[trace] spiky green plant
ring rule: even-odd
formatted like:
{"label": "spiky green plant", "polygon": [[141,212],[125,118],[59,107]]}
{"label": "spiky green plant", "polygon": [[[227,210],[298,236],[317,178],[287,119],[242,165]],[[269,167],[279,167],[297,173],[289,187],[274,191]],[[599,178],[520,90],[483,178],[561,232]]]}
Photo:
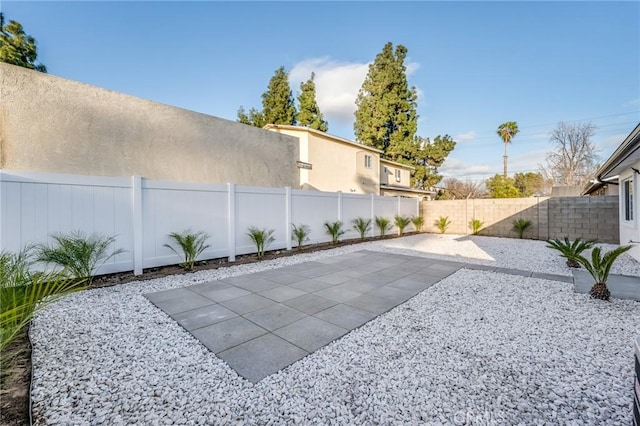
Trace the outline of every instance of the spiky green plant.
{"label": "spiky green plant", "polygon": [[390,221],[388,218],[375,216],[375,223],[377,228],[378,228],[380,235],[381,238],[385,238],[386,232],[390,230],[392,226]]}
{"label": "spiky green plant", "polygon": [[47,304],[51,303],[72,292],[85,288],[85,280],[70,279],[66,273],[54,271],[46,273],[37,272],[33,273],[29,270],[32,263],[29,250],[25,249],[16,254],[5,252],[0,253],[0,353],[4,354],[4,349],[10,345],[25,329],[37,311],[41,309]]}
{"label": "spiky green plant", "polygon": [[402,236],[406,227],[410,224],[411,224],[411,219],[407,217],[398,215],[396,215],[394,219],[395,226],[397,227],[399,236]]}
{"label": "spiky green plant", "polygon": [[483,227],[484,223],[478,219],[475,219],[475,218],[470,221],[468,226],[472,231],[473,235],[477,235],[482,227]]}
{"label": "spiky green plant", "polygon": [[108,236],[98,233],[88,235],[82,231],[77,230],[68,234],[58,233],[51,234],[54,244],[41,244],[36,247],[36,260],[43,263],[55,265],[64,269],[74,278],[86,280],[89,286],[97,269],[114,256],[124,252],[124,249],[109,249],[116,241],[116,235]]}
{"label": "spiky green plant", "polygon": [[303,243],[309,239],[310,230],[309,226],[303,224],[299,225],[292,224],[293,229],[292,233],[292,237],[297,243],[297,247],[301,247]]}
{"label": "spiky green plant", "polygon": [[247,234],[252,241],[256,245],[257,255],[258,259],[262,259],[265,254],[265,250],[269,245],[275,241],[273,235],[275,231],[272,229],[260,229],[256,227],[250,227]]}
{"label": "spiky green plant", "polygon": [[560,256],[565,258],[567,266],[574,268],[580,268],[580,263],[575,259],[585,250],[593,248],[596,242],[595,240],[590,240],[584,241],[578,238],[571,242],[567,236],[562,239],[547,240],[547,247],[561,252]]}
{"label": "spiky green plant", "polygon": [[591,261],[581,255],[576,256],[576,260],[591,274],[595,282],[590,291],[590,297],[608,301],[610,298],[610,292],[606,284],[613,264],[618,257],[632,248],[629,244],[628,246],[621,246],[602,255],[600,246],[593,248],[591,255]]}
{"label": "spiky green plant", "polygon": [[451,222],[448,217],[441,216],[436,220],[434,221],[434,225],[440,230],[441,234],[445,234],[446,231],[451,224]]}
{"label": "spiky green plant", "polygon": [[168,243],[163,245],[178,255],[183,257],[183,262],[179,264],[187,271],[192,270],[195,264],[197,257],[205,250],[211,246],[205,242],[211,237],[205,231],[195,231],[188,229],[181,232],[171,232],[168,236],[178,247],[174,247]]}
{"label": "spiky green plant", "polygon": [[512,222],[513,228],[512,226],[512,231],[518,233],[519,238],[522,239],[524,235],[525,232],[533,228],[533,224],[531,220],[523,218],[518,218]]}
{"label": "spiky green plant", "polygon": [[424,224],[424,217],[422,216],[416,216],[411,218],[411,222],[412,222],[415,228],[416,232],[421,232],[422,228]]}
{"label": "spiky green plant", "polygon": [[328,221],[324,223],[327,233],[331,236],[333,245],[338,244],[340,236],[341,236],[346,232],[342,228],[343,224],[341,221],[331,222]]}
{"label": "spiky green plant", "polygon": [[367,233],[370,231],[371,227],[371,219],[367,219],[360,217],[359,217],[353,220],[353,227],[360,235],[361,242],[362,240],[363,242],[366,238]]}

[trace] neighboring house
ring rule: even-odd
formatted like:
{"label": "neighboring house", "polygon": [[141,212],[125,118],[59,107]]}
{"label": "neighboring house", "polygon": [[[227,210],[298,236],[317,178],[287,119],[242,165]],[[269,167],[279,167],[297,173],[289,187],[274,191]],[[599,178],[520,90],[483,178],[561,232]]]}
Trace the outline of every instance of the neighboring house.
{"label": "neighboring house", "polygon": [[417,191],[410,187],[410,177],[413,167],[380,158],[382,151],[353,141],[316,130],[298,126],[267,124],[264,129],[299,138],[300,144],[299,150],[300,188],[353,193],[415,197],[428,195],[434,193],[429,191]]}
{"label": "neighboring house", "polygon": [[602,193],[605,189],[610,191],[611,187],[616,187],[619,198],[619,205],[620,223],[619,227],[620,237],[620,244],[634,244],[634,248],[629,253],[640,262],[640,213],[638,199],[638,188],[640,184],[640,124],[633,130],[622,143],[600,168],[595,173],[596,178],[590,182],[582,193],[592,195]]}

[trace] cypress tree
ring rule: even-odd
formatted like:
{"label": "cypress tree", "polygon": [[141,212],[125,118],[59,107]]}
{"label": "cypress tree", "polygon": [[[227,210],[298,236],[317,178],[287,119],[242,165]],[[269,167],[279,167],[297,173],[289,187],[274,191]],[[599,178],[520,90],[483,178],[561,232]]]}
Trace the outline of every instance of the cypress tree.
{"label": "cypress tree", "polygon": [[312,72],[310,79],[305,82],[300,84],[300,92],[298,96],[299,108],[296,118],[298,125],[325,132],[328,130],[328,124],[324,119],[316,100],[316,92],[314,80],[315,74]]}
{"label": "cypress tree", "polygon": [[293,95],[289,84],[288,75],[283,66],[276,70],[274,75],[270,81],[266,92],[262,94],[262,101],[263,109],[260,114],[265,124],[278,124],[295,125],[296,110]]}

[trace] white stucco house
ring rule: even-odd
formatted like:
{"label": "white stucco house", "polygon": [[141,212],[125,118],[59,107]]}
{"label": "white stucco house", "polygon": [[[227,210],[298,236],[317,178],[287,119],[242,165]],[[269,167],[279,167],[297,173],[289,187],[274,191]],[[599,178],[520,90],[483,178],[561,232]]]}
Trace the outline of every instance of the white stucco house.
{"label": "white stucco house", "polygon": [[619,228],[621,245],[631,244],[635,246],[629,252],[633,257],[640,261],[640,210],[639,206],[640,166],[640,124],[638,124],[613,153],[596,172],[595,177],[583,191],[583,195],[600,193],[613,194],[617,193],[619,197],[619,207],[620,221]]}

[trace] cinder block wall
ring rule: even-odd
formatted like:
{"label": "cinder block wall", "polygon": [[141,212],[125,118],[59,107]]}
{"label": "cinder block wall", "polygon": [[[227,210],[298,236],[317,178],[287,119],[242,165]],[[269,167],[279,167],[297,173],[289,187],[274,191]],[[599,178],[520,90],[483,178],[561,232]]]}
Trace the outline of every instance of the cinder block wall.
{"label": "cinder block wall", "polygon": [[479,235],[507,237],[517,237],[516,233],[511,231],[513,221],[520,218],[531,220],[535,226],[524,234],[526,238],[545,240],[549,238],[558,238],[566,236],[573,238],[596,239],[601,242],[619,244],[618,220],[618,196],[607,196],[605,197],[554,197],[499,199],[444,200],[440,201],[424,201],[422,205],[422,213],[425,218],[424,229],[428,232],[439,232],[434,223],[439,217],[447,216],[451,223],[446,233],[461,234],[470,234],[469,222],[473,219],[478,219],[484,223]]}

